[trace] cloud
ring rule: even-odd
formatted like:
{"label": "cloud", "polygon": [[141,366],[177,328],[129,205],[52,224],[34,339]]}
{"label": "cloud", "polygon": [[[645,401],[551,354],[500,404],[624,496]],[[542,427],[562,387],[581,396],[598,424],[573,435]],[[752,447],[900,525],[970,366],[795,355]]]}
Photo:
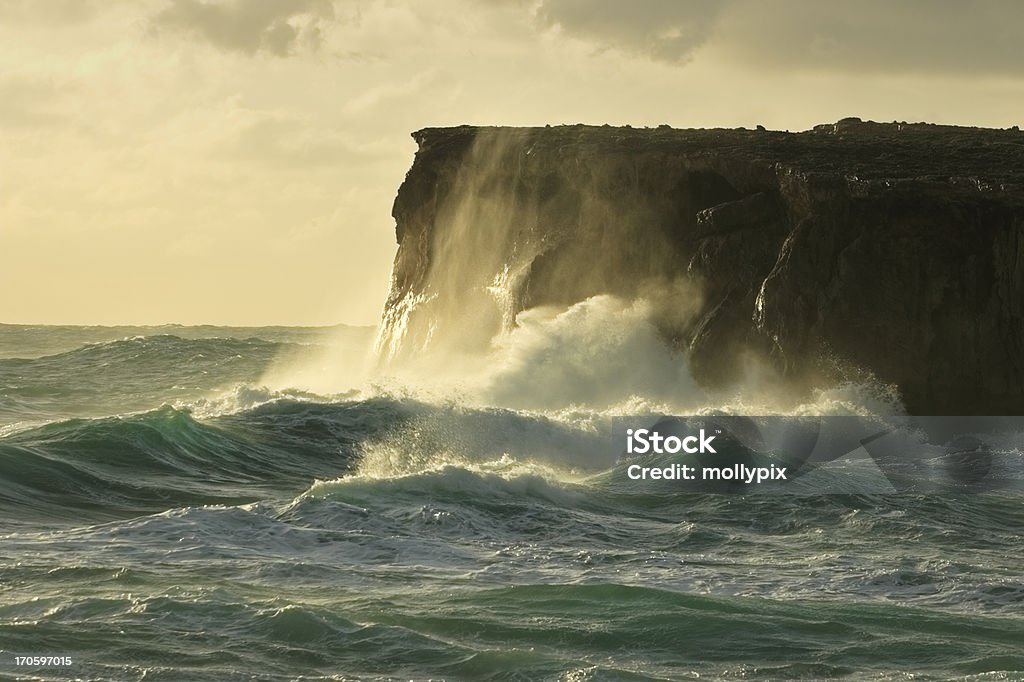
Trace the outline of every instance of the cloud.
{"label": "cloud", "polygon": [[728,3],[718,0],[636,0],[632,2],[617,0],[544,0],[536,9],[536,18],[543,27],[559,27],[565,34],[590,40],[604,46],[647,55],[665,61],[686,61],[710,36],[719,15]]}
{"label": "cloud", "polygon": [[341,164],[360,164],[365,165],[374,161],[381,152],[368,141],[361,142],[336,130],[321,127],[299,117],[282,114],[255,112],[241,112],[235,117],[237,129],[217,150],[221,158],[245,163],[260,162],[278,170],[310,170],[319,167],[336,167]]}
{"label": "cloud", "polygon": [[807,0],[783,0],[777,3],[743,3],[723,21],[719,29],[731,36],[730,50],[747,62],[795,68],[837,70],[857,72],[962,75],[1024,75],[1024,4],[1013,0],[865,0],[855,3],[824,3]]}
{"label": "cloud", "polygon": [[0,128],[32,128],[53,125],[64,122],[67,117],[60,111],[59,102],[62,91],[53,81],[40,81],[19,77],[10,77],[0,81]]}
{"label": "cloud", "polygon": [[101,3],[91,0],[0,0],[0,20],[22,23],[52,25],[67,25],[83,23],[92,20],[101,8]]}
{"label": "cloud", "polygon": [[329,0],[173,0],[154,17],[153,26],[156,31],[178,32],[203,40],[218,48],[250,55],[264,53],[280,57],[290,56],[302,48],[317,49],[323,41],[323,31],[335,19],[334,4]]}
{"label": "cloud", "polygon": [[735,60],[747,66],[791,70],[969,75],[986,74],[1024,76],[1024,3],[1013,0],[862,0],[855,2],[822,2],[818,0],[637,0],[627,3],[610,0],[542,0],[534,13],[542,29],[557,28],[562,34],[589,41],[602,48],[635,53],[666,62],[685,62],[704,50],[714,50],[715,57]]}

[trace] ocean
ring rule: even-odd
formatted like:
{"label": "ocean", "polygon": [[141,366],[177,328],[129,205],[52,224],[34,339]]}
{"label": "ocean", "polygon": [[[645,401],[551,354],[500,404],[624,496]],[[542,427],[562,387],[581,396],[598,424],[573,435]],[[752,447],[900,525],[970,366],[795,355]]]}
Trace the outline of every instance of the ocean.
{"label": "ocean", "polygon": [[[326,387],[287,378],[309,373],[325,358],[354,357],[371,343],[372,330],[363,328],[47,327],[0,325],[0,678],[31,680],[563,680],[1024,679],[1024,498],[1020,490],[891,492],[841,487],[826,494],[686,493],[629,482],[610,443],[610,413],[650,408],[638,375],[663,404],[661,360],[614,379],[626,394],[589,407],[579,398],[610,384],[607,362],[577,359],[555,372],[552,357],[520,346],[476,393],[455,382],[409,385],[367,377]],[[847,386],[799,409],[834,413],[878,410],[871,392]],[[532,365],[559,379],[550,385],[529,372]],[[1012,442],[1000,454],[1012,464],[1021,454]],[[855,480],[858,462],[839,465]]]}

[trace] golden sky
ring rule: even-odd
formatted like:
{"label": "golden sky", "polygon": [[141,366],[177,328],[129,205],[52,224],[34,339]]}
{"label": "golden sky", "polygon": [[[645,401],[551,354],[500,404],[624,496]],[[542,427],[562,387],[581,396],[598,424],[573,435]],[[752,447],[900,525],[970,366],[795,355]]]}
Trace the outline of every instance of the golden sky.
{"label": "golden sky", "polygon": [[752,126],[797,130],[848,116],[1005,127],[1024,123],[1024,2],[990,0],[715,0],[0,0],[0,322],[63,323],[373,324],[382,306],[395,247],[390,204],[416,149],[408,133],[426,126],[469,124],[537,125],[581,122],[681,127]]}

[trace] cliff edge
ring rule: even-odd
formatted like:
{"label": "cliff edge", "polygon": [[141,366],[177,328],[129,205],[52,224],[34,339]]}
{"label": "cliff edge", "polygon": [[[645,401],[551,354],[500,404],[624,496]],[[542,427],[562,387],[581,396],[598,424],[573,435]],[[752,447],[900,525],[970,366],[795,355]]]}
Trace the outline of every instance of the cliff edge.
{"label": "cliff edge", "polygon": [[1024,132],[903,123],[884,124],[846,119],[807,131],[642,129],[582,126],[534,128],[430,128],[413,133],[420,148],[393,205],[399,247],[378,346],[391,358],[436,343],[443,333],[467,346],[482,343],[526,308],[570,304],[595,295],[645,296],[655,289],[666,293],[658,304],[660,328],[671,343],[688,348],[692,374],[706,386],[726,386],[739,379],[747,358],[767,362],[796,387],[809,387],[860,370],[898,386],[907,409],[915,414],[1024,414]]}

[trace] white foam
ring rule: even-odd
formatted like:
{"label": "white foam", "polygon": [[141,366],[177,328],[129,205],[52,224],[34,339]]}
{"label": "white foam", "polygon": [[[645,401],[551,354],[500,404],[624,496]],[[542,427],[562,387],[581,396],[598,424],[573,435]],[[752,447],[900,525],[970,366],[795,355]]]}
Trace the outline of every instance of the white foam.
{"label": "white foam", "polygon": [[644,300],[629,302],[610,296],[596,296],[562,310],[534,309],[519,313],[515,327],[496,338],[487,363],[487,371],[477,386],[477,396],[482,402],[513,407],[540,409],[558,409],[576,405],[594,408],[606,408],[632,401],[657,402],[693,408],[704,402],[704,394],[690,377],[685,355],[667,347],[651,322],[651,306]]}

